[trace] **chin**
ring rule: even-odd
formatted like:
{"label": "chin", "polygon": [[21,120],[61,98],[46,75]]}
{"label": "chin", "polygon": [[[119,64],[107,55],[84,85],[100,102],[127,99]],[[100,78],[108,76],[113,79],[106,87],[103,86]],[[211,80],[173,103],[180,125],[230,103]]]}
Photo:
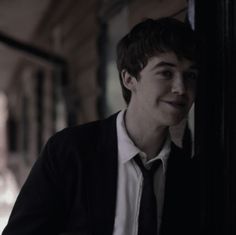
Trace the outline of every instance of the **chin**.
{"label": "chin", "polygon": [[167,118],[164,120],[166,124],[166,126],[170,126],[169,127],[178,125],[179,123],[185,119],[185,116],[181,116],[183,115],[177,117],[173,117]]}

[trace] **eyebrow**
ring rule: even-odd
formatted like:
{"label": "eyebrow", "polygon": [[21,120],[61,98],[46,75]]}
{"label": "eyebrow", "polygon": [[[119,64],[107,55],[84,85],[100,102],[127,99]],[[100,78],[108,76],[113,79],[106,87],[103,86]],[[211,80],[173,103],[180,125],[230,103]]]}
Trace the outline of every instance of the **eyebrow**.
{"label": "eyebrow", "polygon": [[160,67],[168,66],[172,67],[176,67],[176,64],[168,62],[162,61],[160,62],[155,65],[154,64],[153,70]]}
{"label": "eyebrow", "polygon": [[195,64],[194,64],[190,66],[190,69],[199,70],[199,67]]}
{"label": "eyebrow", "polygon": [[[162,61],[160,62],[155,65],[154,66],[152,69],[153,70],[160,67],[164,67],[167,66],[172,67],[176,67],[176,64],[170,62]],[[189,68],[189,69],[198,70],[199,70],[198,66],[196,64],[192,64]]]}

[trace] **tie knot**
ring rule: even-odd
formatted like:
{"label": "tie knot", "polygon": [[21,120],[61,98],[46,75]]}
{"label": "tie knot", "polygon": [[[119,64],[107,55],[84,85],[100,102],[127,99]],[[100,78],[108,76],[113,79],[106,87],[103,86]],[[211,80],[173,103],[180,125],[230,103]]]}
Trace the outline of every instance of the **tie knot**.
{"label": "tie knot", "polygon": [[143,175],[144,176],[148,174],[149,175],[153,175],[157,169],[161,164],[162,163],[160,159],[157,160],[153,162],[150,169],[148,169],[146,168],[141,160],[139,155],[136,155],[134,158],[134,159],[136,163],[139,167]]}

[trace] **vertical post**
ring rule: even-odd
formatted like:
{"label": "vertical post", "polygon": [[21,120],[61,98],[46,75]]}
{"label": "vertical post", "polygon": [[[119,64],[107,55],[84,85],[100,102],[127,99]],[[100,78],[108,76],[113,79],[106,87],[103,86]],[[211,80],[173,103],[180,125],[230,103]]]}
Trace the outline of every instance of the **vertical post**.
{"label": "vertical post", "polygon": [[206,225],[206,234],[218,234],[231,235],[236,234],[235,222],[236,220],[235,205],[236,199],[235,190],[236,179],[235,174],[236,162],[235,158],[236,154],[236,92],[235,66],[233,63],[235,55],[235,6],[233,0],[205,1],[199,1],[195,0],[195,29],[200,35],[204,43],[201,49],[202,56],[200,61],[201,75],[198,85],[198,97],[196,103],[196,150],[203,162],[204,167],[205,191],[204,218]]}

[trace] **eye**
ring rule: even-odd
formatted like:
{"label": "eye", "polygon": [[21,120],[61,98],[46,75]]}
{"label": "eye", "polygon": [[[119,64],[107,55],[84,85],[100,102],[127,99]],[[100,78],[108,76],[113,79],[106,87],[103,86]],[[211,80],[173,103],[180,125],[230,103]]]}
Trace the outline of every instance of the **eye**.
{"label": "eye", "polygon": [[170,70],[164,70],[160,72],[160,73],[164,78],[169,79],[173,77],[173,72]]}
{"label": "eye", "polygon": [[184,78],[186,79],[195,80],[198,78],[198,73],[193,71],[189,72],[185,72],[184,74]]}

